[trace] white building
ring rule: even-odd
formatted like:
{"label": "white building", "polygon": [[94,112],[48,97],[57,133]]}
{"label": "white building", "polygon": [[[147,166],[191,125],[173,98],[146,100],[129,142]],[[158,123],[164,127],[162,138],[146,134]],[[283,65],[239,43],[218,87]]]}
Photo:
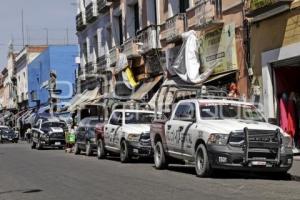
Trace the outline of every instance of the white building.
{"label": "white building", "polygon": [[28,103],[29,94],[28,91],[28,65],[47,47],[45,46],[39,46],[27,45],[18,53],[15,59],[15,77],[17,81],[17,101],[19,108],[23,108],[27,107]]}

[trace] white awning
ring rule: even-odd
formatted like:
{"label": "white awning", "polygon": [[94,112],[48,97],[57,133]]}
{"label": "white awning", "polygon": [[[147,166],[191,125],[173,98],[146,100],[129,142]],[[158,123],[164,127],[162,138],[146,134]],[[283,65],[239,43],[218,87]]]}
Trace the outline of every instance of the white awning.
{"label": "white awning", "polygon": [[84,105],[85,107],[86,103],[92,100],[95,100],[99,95],[99,89],[97,86],[95,89],[91,90],[85,90],[83,93],[75,95],[73,99],[70,101],[70,105],[68,109],[69,112],[74,112],[76,110],[81,109]]}

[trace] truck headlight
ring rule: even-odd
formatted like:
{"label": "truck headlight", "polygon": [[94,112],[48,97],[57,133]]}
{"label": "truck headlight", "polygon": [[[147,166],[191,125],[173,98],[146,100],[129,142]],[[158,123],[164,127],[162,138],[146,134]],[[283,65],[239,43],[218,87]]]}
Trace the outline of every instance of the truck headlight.
{"label": "truck headlight", "polygon": [[140,137],[140,134],[128,134],[127,140],[130,141],[138,141]]}
{"label": "truck headlight", "polygon": [[291,137],[289,136],[283,136],[282,141],[282,145],[286,148],[292,148],[293,146],[293,141]]}
{"label": "truck headlight", "polygon": [[215,133],[211,134],[210,133],[207,143],[210,144],[221,145],[225,145],[227,144],[229,135],[228,134],[224,134]]}

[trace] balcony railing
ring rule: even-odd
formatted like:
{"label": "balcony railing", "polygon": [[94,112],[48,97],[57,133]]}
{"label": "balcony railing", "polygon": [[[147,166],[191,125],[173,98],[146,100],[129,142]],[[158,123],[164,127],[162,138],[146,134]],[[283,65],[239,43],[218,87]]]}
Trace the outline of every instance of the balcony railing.
{"label": "balcony railing", "polygon": [[246,3],[246,16],[249,17],[254,17],[263,13],[284,5],[290,5],[293,0],[248,0]]}
{"label": "balcony railing", "polygon": [[108,10],[111,5],[113,1],[105,0],[97,0],[98,10],[99,13],[105,13],[107,10],[108,12]]}
{"label": "balcony railing", "polygon": [[106,55],[104,55],[102,56],[97,58],[97,72],[99,72],[103,71],[109,67],[109,64],[108,59]]}
{"label": "balcony railing", "polygon": [[76,16],[76,27],[77,31],[81,31],[85,29],[86,25],[86,21],[84,17],[83,16],[82,12],[80,13]]}
{"label": "balcony railing", "polygon": [[126,41],[125,41],[123,45],[123,52],[127,57],[128,58],[133,58],[140,57],[139,51],[139,47],[137,43],[137,40],[135,39],[130,39]]}
{"label": "balcony railing", "polygon": [[192,8],[187,11],[188,24],[188,28],[191,29],[198,28],[200,29],[216,25],[216,26],[224,24],[223,23],[222,16],[218,16],[216,10],[215,5],[210,1],[200,1],[196,6]]}
{"label": "balcony railing", "polygon": [[114,48],[110,49],[109,53],[109,57],[110,63],[109,61],[110,66],[114,66],[116,63],[119,55],[119,51],[116,47],[112,47]]}
{"label": "balcony railing", "polygon": [[97,3],[93,3],[95,2],[93,0],[91,3],[90,2],[86,8],[86,18],[87,22],[91,23],[92,22],[96,20],[98,15]]}
{"label": "balcony railing", "polygon": [[160,48],[160,42],[158,36],[158,27],[154,25],[151,25],[138,32],[137,40],[140,44],[141,46],[139,47],[141,51],[139,52],[143,54],[144,54],[156,49]]}
{"label": "balcony railing", "polygon": [[181,35],[184,31],[185,33],[186,26],[186,22],[185,24],[186,19],[186,15],[185,13],[181,13],[176,15],[171,18],[167,19],[165,23],[162,25],[161,30],[161,40],[163,40],[169,43],[173,42],[181,38]]}

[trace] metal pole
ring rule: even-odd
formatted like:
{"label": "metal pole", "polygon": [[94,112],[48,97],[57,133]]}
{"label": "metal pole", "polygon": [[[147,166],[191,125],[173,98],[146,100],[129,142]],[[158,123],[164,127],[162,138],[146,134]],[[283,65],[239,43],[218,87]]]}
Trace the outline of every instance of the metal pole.
{"label": "metal pole", "polygon": [[21,14],[22,28],[22,36],[23,48],[25,46],[25,42],[24,29],[24,17],[23,8]]}

